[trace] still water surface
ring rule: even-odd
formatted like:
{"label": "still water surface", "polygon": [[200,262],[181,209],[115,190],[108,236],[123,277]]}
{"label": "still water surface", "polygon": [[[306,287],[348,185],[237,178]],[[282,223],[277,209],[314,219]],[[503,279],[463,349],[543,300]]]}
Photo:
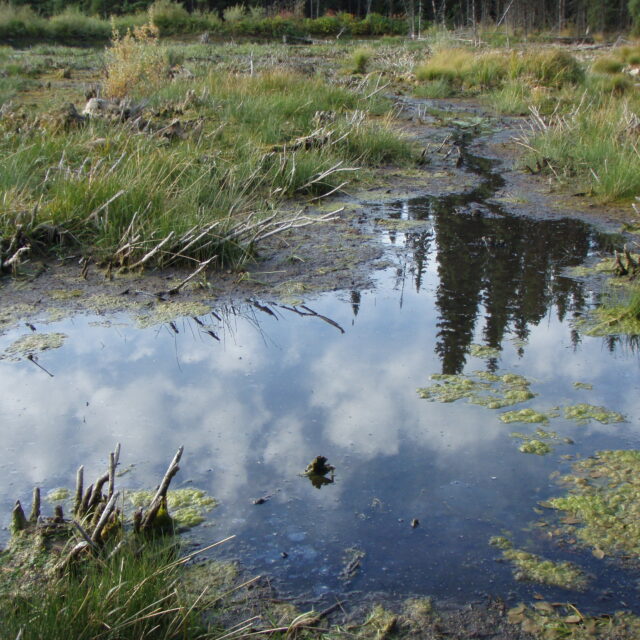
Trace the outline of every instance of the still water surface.
{"label": "still water surface", "polygon": [[[39,357],[52,379],[29,362],[0,361],[0,432],[4,453],[0,465],[0,520],[6,528],[14,499],[29,502],[31,487],[73,486],[75,470],[82,463],[91,477],[102,470],[115,442],[122,442],[121,466],[136,465],[120,481],[122,487],[153,487],[179,445],[186,448],[176,486],[200,487],[221,501],[206,523],[192,532],[197,541],[210,542],[235,533],[222,554],[241,559],[250,571],[269,574],[282,591],[312,599],[349,590],[384,592],[390,597],[422,594],[464,603],[490,592],[515,601],[537,594],[552,600],[570,600],[590,611],[609,611],[628,605],[640,613],[640,600],[635,578],[587,553],[557,549],[535,525],[537,502],[562,492],[550,474],[570,470],[565,454],[588,456],[601,448],[636,448],[640,437],[639,355],[623,341],[584,337],[572,322],[596,302],[582,283],[565,275],[567,267],[578,265],[606,247],[607,239],[583,223],[568,220],[538,221],[510,216],[497,208],[475,211],[467,198],[462,212],[454,198],[446,202],[427,198],[378,206],[376,217],[421,220],[416,227],[382,231],[389,247],[404,247],[400,263],[378,271],[376,290],[328,293],[306,303],[322,317],[303,316],[267,301],[214,308],[215,315],[175,321],[178,334],[167,325],[142,330],[124,313],[109,318],[81,315],[37,328],[68,334],[64,346]],[[498,412],[467,403],[441,404],[419,399],[415,389],[428,385],[430,374],[478,371],[516,372],[529,378],[537,397],[523,405],[543,409],[581,402],[604,405],[629,417],[625,424],[578,426],[559,417],[549,427],[575,444],[556,443],[554,452],[544,457],[520,453],[511,431],[534,431],[535,425],[503,425]],[[519,547],[555,559],[570,559],[597,575],[590,591],[580,594],[514,581],[510,567],[497,561],[501,552],[487,544],[490,537],[507,533]],[[336,468],[335,482],[317,489],[300,473],[316,455],[325,455]],[[499,358],[479,359],[468,354],[472,343],[500,348]],[[359,569],[349,581],[339,574],[354,552],[364,552]],[[30,330],[22,327],[0,336],[0,350]],[[593,392],[574,388],[576,381],[593,384]]]}

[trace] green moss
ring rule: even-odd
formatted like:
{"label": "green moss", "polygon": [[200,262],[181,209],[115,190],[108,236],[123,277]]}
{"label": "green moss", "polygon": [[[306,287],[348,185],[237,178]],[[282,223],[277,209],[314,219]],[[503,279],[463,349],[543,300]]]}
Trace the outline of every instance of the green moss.
{"label": "green moss", "polygon": [[553,562],[531,553],[516,549],[505,549],[502,556],[514,565],[514,575],[517,580],[525,580],[572,590],[584,590],[588,584],[588,579],[582,570],[574,564],[569,562]]}
{"label": "green moss", "polygon": [[618,450],[616,451],[601,451],[595,457],[576,462],[573,467],[573,473],[563,478],[570,488],[566,496],[555,498],[549,501],[549,506],[569,513],[574,524],[564,526],[583,544],[607,554],[630,554],[636,557],[640,556],[640,450]]}
{"label": "green moss", "polygon": [[44,351],[58,348],[62,346],[67,336],[62,333],[33,333],[21,337],[10,345],[0,357],[1,358],[18,359]]}
{"label": "green moss", "polygon": [[579,424],[586,424],[592,420],[595,420],[604,424],[620,423],[626,421],[625,417],[621,414],[607,409],[604,407],[591,405],[585,403],[564,407],[564,417],[569,420],[573,420]]}
{"label": "green moss", "polygon": [[[211,511],[217,504],[215,499],[199,489],[190,488],[171,490],[167,492],[167,505],[169,514],[179,527],[191,528],[203,522],[207,512]],[[149,491],[135,491],[127,493],[130,503],[135,507],[146,507],[151,501],[154,494]]]}

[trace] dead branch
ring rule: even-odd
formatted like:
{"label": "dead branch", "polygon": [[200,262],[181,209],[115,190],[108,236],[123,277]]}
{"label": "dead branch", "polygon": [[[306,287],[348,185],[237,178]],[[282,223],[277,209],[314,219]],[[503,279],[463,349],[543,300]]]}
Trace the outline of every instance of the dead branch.
{"label": "dead branch", "polygon": [[180,469],[178,465],[185,447],[181,446],[176,453],[167,470],[154,497],[149,506],[146,513],[143,517],[141,524],[141,530],[145,530],[151,527],[158,512],[163,502],[166,498],[167,490],[172,479]]}

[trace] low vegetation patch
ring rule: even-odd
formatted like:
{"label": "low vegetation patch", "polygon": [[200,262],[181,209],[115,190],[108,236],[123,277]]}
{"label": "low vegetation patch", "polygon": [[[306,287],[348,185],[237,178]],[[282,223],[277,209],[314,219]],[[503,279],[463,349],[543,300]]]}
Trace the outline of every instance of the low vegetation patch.
{"label": "low vegetation patch", "polygon": [[640,452],[636,450],[619,450],[615,451],[601,451],[592,458],[576,462],[571,473],[562,479],[569,487],[569,494],[549,501],[549,506],[566,512],[576,521],[570,525],[564,525],[583,544],[593,548],[595,555],[627,555],[637,559],[640,553]]}
{"label": "low vegetation patch", "polygon": [[456,375],[438,374],[432,375],[431,379],[436,381],[434,385],[416,390],[420,397],[441,402],[453,402],[466,397],[471,403],[485,406],[490,409],[497,409],[517,404],[532,398],[536,395],[529,390],[530,382],[522,376],[515,374],[508,374],[498,375],[486,372],[476,372],[471,375],[460,374]]}
{"label": "low vegetation patch", "polygon": [[554,562],[524,551],[511,548],[503,550],[503,557],[514,566],[514,577],[518,580],[530,581],[571,590],[581,591],[587,587],[589,581],[584,572],[575,564],[568,562]]}

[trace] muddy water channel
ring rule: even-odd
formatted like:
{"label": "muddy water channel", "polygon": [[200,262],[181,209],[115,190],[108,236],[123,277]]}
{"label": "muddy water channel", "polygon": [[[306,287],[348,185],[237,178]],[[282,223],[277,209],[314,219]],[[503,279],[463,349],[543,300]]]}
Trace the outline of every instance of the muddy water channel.
{"label": "muddy water channel", "polygon": [[[462,603],[497,594],[512,602],[535,597],[573,602],[587,611],[600,612],[628,607],[640,612],[637,577],[612,561],[558,542],[543,524],[539,503],[564,493],[555,476],[569,471],[573,461],[602,449],[637,448],[640,444],[639,355],[627,341],[586,337],[575,322],[597,302],[585,283],[572,277],[570,269],[609,249],[611,239],[578,220],[530,220],[482,202],[482,192],[464,195],[406,200],[371,207],[390,258],[379,264],[375,288],[323,294],[296,306],[263,300],[213,307],[213,313],[144,328],[127,314],[101,315],[82,314],[46,324],[33,320],[38,331],[66,335],[61,347],[41,353],[39,362],[53,377],[25,359],[0,359],[1,413],[0,511],[6,528],[14,499],[27,501],[32,487],[72,487],[80,463],[93,475],[116,442],[122,443],[122,486],[135,490],[153,485],[180,444],[187,448],[176,486],[202,489],[220,502],[190,534],[196,542],[210,542],[234,534],[221,556],[240,559],[250,572],[268,575],[280,591],[311,601],[345,592],[383,593],[387,599],[421,595]],[[474,373],[523,376],[533,397],[514,405],[495,409],[463,399],[447,403],[419,396],[418,390],[438,382],[434,374],[464,374],[478,381]],[[514,579],[513,568],[488,539],[505,534],[517,547],[552,560],[572,560],[590,576],[589,587],[581,593]],[[581,403],[603,406],[626,416],[626,422],[581,424],[564,417],[563,408]],[[547,455],[521,453],[522,440],[511,433],[532,434],[539,426],[551,433]],[[551,415],[549,425],[503,423],[501,413],[531,407]],[[300,473],[319,454],[335,467],[332,482],[314,483]],[[0,335],[0,351],[31,330],[22,325]],[[486,393],[500,393],[498,381]],[[560,517],[546,510],[547,521]]]}

